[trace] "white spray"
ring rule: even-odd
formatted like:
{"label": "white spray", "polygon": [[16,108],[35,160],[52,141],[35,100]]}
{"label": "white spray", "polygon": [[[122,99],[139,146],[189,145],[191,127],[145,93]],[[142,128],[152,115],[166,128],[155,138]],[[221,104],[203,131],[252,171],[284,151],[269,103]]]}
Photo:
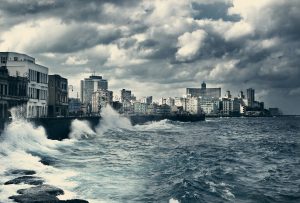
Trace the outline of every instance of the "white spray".
{"label": "white spray", "polygon": [[96,135],[96,134],[91,128],[90,124],[86,121],[82,121],[75,119],[71,124],[71,132],[69,136],[69,138],[73,139],[90,138],[95,137]]}
{"label": "white spray", "polygon": [[102,110],[101,115],[102,118],[99,125],[96,129],[97,134],[102,134],[111,129],[116,129],[120,130],[125,129],[131,130],[133,128],[129,119],[121,115],[113,109],[112,108],[112,107],[108,105]]}
{"label": "white spray", "polygon": [[[61,145],[70,144],[53,140],[49,140],[43,127],[38,127],[27,121],[23,117],[23,112],[20,113],[20,108],[11,108],[12,122],[7,125],[0,137],[0,182],[2,183],[14,178],[16,176],[7,174],[8,171],[16,169],[27,170],[34,170],[37,174],[37,176],[44,178],[47,184],[51,184],[64,189],[67,188],[71,188],[75,187],[75,183],[66,181],[67,178],[75,175],[75,173],[71,171],[63,171],[50,166],[43,165],[40,161],[40,157],[30,154],[30,152],[36,152],[52,156],[58,154],[57,147]],[[0,202],[9,202],[8,197],[16,194],[16,190],[22,188],[31,187],[28,185],[6,185],[0,184]],[[72,198],[74,194],[66,190],[66,196],[61,198]]]}

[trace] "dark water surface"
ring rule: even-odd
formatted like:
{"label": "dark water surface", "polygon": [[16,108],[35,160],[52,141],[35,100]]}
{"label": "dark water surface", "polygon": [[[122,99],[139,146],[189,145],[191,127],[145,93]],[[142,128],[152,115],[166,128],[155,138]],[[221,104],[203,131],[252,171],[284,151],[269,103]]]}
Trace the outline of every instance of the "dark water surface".
{"label": "dark water surface", "polygon": [[[37,141],[41,143],[49,142],[46,149],[32,148],[23,149],[33,158],[39,157],[51,165],[38,172],[51,181],[57,171],[47,173],[47,170],[59,170],[68,173],[63,181],[56,180],[72,194],[81,198],[87,199],[91,202],[220,202],[300,202],[300,118],[292,117],[283,117],[281,118],[209,118],[206,122],[186,123],[164,121],[137,126],[123,125],[121,120],[114,125],[115,120],[110,121],[112,125],[101,129],[95,134],[86,136],[86,138],[77,138],[86,126],[78,124],[72,140],[59,143],[47,140]],[[11,163],[10,168],[15,165]],[[26,168],[30,168],[30,163]],[[32,161],[32,165],[36,162]]]}

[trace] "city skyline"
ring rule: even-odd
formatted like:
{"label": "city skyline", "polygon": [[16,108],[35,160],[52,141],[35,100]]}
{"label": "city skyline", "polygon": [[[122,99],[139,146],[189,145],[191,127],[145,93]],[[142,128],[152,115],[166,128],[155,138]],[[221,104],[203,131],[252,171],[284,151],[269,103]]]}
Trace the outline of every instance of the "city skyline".
{"label": "city skyline", "polygon": [[296,105],[300,102],[299,37],[299,28],[300,16],[298,12],[300,3],[294,0],[288,1],[253,1],[249,2],[217,0],[213,1],[131,1],[57,1],[33,1],[1,1],[0,16],[0,50],[24,53],[36,58],[37,62],[49,68],[49,74],[59,74],[69,79],[69,84],[74,86],[73,97],[80,92],[80,80],[89,77],[94,71],[109,81],[109,89],[117,93],[123,88],[132,90],[137,97],[152,95],[156,98],[167,96],[180,96],[184,94],[186,87],[200,87],[204,80],[210,87],[222,87],[222,97],[227,89],[231,90],[235,97],[239,91],[254,87],[258,100],[265,101],[267,107],[280,107],[285,114],[300,114],[300,108]]}

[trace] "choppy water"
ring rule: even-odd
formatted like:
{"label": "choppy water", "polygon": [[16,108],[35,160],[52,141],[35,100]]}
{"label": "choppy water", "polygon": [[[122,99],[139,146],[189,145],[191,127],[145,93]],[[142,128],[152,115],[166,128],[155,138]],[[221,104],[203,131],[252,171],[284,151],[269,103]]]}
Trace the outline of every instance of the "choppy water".
{"label": "choppy water", "polygon": [[[204,122],[190,123],[171,122],[166,120],[132,127],[125,119],[119,119],[114,115],[108,116],[96,132],[92,131],[85,122],[76,121],[73,125],[72,139],[60,142],[48,140],[42,128],[35,129],[32,125],[23,121],[16,121],[8,127],[5,133],[1,136],[0,155],[0,184],[12,178],[4,173],[8,170],[13,168],[37,170],[38,175],[46,179],[47,183],[62,187],[67,193],[61,199],[76,197],[86,199],[92,202],[238,202],[300,202],[300,118],[222,118],[208,119]],[[7,197],[15,193],[18,188],[30,187],[25,185],[15,186],[8,186],[0,185],[0,202],[8,202]],[[51,165],[42,165],[41,159]]]}

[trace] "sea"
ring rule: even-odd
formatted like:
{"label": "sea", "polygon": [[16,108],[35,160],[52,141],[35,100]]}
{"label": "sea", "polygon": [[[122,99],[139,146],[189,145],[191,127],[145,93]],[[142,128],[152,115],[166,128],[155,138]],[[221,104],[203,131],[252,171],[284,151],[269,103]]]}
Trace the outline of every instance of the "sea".
{"label": "sea", "polygon": [[17,189],[31,187],[25,184],[17,185],[3,185],[4,182],[14,177],[6,172],[15,169],[35,170],[38,176],[44,178],[48,184],[62,188],[66,193],[57,197],[61,199],[79,198],[87,200],[92,203],[155,202],[163,203],[242,202],[248,203],[253,202],[300,202],[300,117],[238,118],[207,118],[206,121],[184,123],[165,120],[132,126],[129,120],[120,116],[110,108],[104,111],[102,123],[94,130],[84,121],[74,120],[69,138],[62,141],[49,140],[43,128],[28,122],[21,118],[14,117],[12,123],[8,125],[0,137],[0,203],[12,202],[8,197],[16,194]]}

